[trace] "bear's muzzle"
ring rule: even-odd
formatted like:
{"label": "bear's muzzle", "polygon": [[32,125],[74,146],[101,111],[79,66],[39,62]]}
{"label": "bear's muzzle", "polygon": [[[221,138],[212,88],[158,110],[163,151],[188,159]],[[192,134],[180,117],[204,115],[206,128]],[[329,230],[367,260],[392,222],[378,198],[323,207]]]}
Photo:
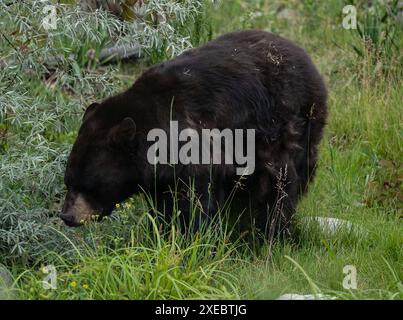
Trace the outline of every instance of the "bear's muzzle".
{"label": "bear's muzzle", "polygon": [[96,216],[96,212],[82,194],[77,192],[72,191],[68,191],[67,193],[62,211],[59,216],[64,222],[67,226],[74,227],[79,226],[90,220],[94,216]]}

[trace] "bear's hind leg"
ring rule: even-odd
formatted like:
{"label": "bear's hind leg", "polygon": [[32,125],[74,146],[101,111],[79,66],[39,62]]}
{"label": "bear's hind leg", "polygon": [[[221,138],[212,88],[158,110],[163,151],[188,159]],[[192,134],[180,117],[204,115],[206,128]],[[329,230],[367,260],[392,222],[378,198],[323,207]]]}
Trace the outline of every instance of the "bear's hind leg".
{"label": "bear's hind leg", "polygon": [[268,186],[265,201],[259,201],[260,204],[257,206],[258,214],[256,223],[258,228],[264,235],[265,239],[271,242],[277,239],[286,239],[290,237],[292,232],[292,219],[295,212],[298,196],[298,188],[296,171],[293,165],[286,165],[278,170],[276,176],[266,176],[261,179],[265,179]]}

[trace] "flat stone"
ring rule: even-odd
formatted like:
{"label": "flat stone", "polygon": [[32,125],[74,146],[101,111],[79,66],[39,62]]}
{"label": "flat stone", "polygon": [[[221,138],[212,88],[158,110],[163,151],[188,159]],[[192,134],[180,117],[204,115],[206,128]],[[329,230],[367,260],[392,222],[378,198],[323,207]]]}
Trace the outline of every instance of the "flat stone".
{"label": "flat stone", "polygon": [[141,58],[141,46],[139,45],[134,45],[130,46],[121,46],[106,48],[102,49],[99,55],[99,60],[102,62],[115,62],[120,60],[124,60],[137,59]]}
{"label": "flat stone", "polygon": [[321,294],[307,294],[301,295],[303,294],[290,293],[286,293],[288,294],[284,294],[277,298],[276,300],[335,300],[336,298],[337,297]]}
{"label": "flat stone", "polygon": [[353,232],[357,233],[366,234],[365,229],[360,226],[358,226],[347,220],[329,217],[305,217],[301,219],[304,223],[311,224],[313,223],[318,224],[319,228],[325,233],[332,235],[334,235],[340,232]]}

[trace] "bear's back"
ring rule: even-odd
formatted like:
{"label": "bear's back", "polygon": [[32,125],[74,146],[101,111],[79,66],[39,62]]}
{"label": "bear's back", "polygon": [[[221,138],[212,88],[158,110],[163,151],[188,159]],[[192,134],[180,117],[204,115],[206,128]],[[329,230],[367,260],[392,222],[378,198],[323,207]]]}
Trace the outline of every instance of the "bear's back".
{"label": "bear's back", "polygon": [[188,50],[176,58],[151,67],[136,81],[133,88],[143,94],[147,92],[156,100],[160,100],[158,104],[166,106],[167,112],[171,107],[171,101],[175,100],[174,112],[185,113],[195,121],[203,121],[217,127],[245,127],[243,126],[267,128],[272,119],[273,113],[280,112],[285,116],[289,114],[306,114],[312,104],[324,106],[326,98],[326,89],[319,74],[305,51],[288,40],[268,32],[253,30],[247,30],[224,35],[198,48]]}

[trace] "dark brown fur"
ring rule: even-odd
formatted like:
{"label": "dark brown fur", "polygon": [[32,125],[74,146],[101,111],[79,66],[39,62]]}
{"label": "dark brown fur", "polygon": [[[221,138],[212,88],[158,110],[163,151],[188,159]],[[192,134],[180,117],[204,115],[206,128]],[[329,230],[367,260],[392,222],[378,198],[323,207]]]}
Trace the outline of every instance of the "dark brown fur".
{"label": "dark brown fur", "polygon": [[[189,194],[185,189],[191,178],[205,218],[215,214],[235,186],[237,213],[245,209],[253,214],[258,228],[270,236],[288,233],[290,222],[299,198],[307,189],[308,183],[314,176],[317,158],[317,148],[323,133],[327,111],[327,91],[319,74],[305,51],[286,39],[266,32],[250,30],[226,34],[199,48],[189,50],[174,59],[151,67],[127,91],[88,108],[67,165],[65,179],[69,194],[61,216],[70,225],[77,225],[71,193],[78,192],[86,198],[93,212],[103,215],[110,213],[115,204],[134,194],[144,190],[152,195],[160,210],[171,211],[173,204],[169,190],[177,188],[180,194],[188,194],[178,199],[183,217],[189,215]],[[154,128],[168,129],[170,119],[178,121],[180,128],[256,129],[256,168],[253,174],[244,178],[240,184],[233,165],[193,165],[159,166],[155,175],[154,168],[146,161],[146,152],[151,143],[146,141],[147,132]],[[183,181],[176,186],[175,181]]]}

